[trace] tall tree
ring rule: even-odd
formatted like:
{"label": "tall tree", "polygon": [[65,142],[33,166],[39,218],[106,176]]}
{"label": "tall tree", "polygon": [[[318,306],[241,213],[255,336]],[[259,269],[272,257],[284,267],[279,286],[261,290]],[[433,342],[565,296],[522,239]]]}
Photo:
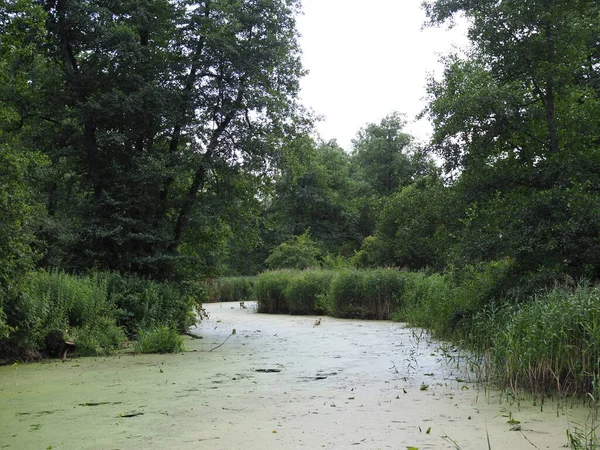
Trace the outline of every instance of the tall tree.
{"label": "tall tree", "polygon": [[473,45],[465,58],[454,55],[447,58],[444,76],[441,81],[431,80],[428,88],[430,103],[426,111],[434,125],[433,146],[444,160],[446,170],[458,180],[456,187],[464,205],[463,228],[455,254],[460,260],[495,259],[507,256],[516,258],[518,270],[533,276],[537,271],[545,283],[560,274],[600,276],[600,260],[595,254],[599,247],[600,191],[598,187],[600,168],[600,98],[598,65],[600,26],[597,20],[600,8],[597,2],[590,0],[568,2],[560,0],[501,1],[485,0],[438,0],[426,2],[425,6],[432,23],[442,23],[463,12],[470,20],[469,36]]}
{"label": "tall tree", "polygon": [[360,242],[361,238],[356,235],[356,214],[350,204],[351,193],[354,189],[353,181],[350,177],[349,156],[334,141],[327,143],[315,143],[308,135],[296,140],[287,148],[284,167],[275,181],[274,196],[270,209],[271,220],[277,224],[276,244],[286,241],[293,236],[299,236],[309,230],[312,237],[323,249],[335,254],[349,252]]}
{"label": "tall tree", "polygon": [[293,130],[299,110],[295,101],[301,69],[294,19],[298,9],[297,0],[208,0],[203,2],[158,0],[134,1],[6,0],[0,35],[3,41],[20,19],[19,9],[36,10],[34,23],[26,25],[36,33],[36,45],[31,48],[31,58],[21,58],[20,50],[32,37],[24,31],[13,46],[4,46],[4,55],[14,68],[2,89],[24,79],[27,88],[22,96],[1,95],[0,100],[17,112],[24,127],[17,131],[23,145],[44,150],[52,162],[48,185],[48,208],[57,223],[70,223],[68,239],[57,239],[58,247],[71,243],[68,253],[76,255],[69,264],[81,268],[96,266],[166,278],[174,272],[180,248],[205,199],[222,186],[222,176],[235,177],[237,172],[260,174],[267,170],[280,138]]}
{"label": "tall tree", "polygon": [[413,163],[409,152],[412,137],[403,131],[405,120],[401,114],[395,112],[383,118],[379,124],[369,124],[359,131],[357,137],[353,142],[352,162],[357,168],[358,173],[372,188],[378,196],[389,196],[400,188],[411,183],[417,169]]}

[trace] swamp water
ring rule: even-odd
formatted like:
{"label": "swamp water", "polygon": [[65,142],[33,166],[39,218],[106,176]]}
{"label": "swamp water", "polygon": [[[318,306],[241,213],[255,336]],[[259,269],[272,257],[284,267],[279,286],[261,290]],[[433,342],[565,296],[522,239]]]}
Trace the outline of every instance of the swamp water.
{"label": "swamp water", "polygon": [[364,449],[454,449],[453,440],[463,449],[487,449],[488,434],[492,449],[560,449],[567,443],[566,430],[587,421],[589,410],[577,402],[557,404],[547,401],[542,409],[531,401],[513,402],[500,392],[480,389],[448,359],[449,349],[415,336],[415,331],[399,323],[333,319],[326,317],[315,327],[315,317],[255,314],[254,305],[245,310],[235,303],[205,305],[211,317],[192,331],[203,338],[186,340],[187,353],[168,355],[125,355],[103,358],[84,358],[0,367],[0,449],[291,449],[295,448]]}

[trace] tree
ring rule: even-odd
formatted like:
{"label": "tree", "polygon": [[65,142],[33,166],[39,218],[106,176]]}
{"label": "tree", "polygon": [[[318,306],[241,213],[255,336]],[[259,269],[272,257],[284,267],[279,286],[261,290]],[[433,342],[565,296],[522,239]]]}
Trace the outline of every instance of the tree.
{"label": "tree", "polygon": [[281,171],[275,180],[273,201],[269,208],[269,214],[276,231],[274,237],[278,243],[303,233],[310,228],[311,234],[320,248],[333,254],[348,253],[358,246],[362,238],[356,231],[357,215],[351,204],[352,195],[354,191],[354,184],[350,176],[350,163],[348,155],[335,142],[323,143],[315,143],[308,135],[293,141],[286,150],[284,163]]}
{"label": "tree", "polygon": [[595,67],[599,57],[597,37],[600,30],[596,20],[599,6],[593,1],[566,2],[558,0],[533,0],[523,7],[523,2],[479,0],[439,0],[424,3],[432,23],[442,23],[462,11],[470,20],[469,37],[474,45],[467,62],[455,56],[447,59],[445,76],[442,82],[431,80],[429,90],[432,101],[428,110],[436,126],[434,142],[448,162],[462,168],[478,146],[485,154],[478,157],[494,157],[501,161],[513,159],[525,164],[535,164],[560,159],[561,152],[586,151],[594,148],[599,131],[594,119],[598,112],[598,73]]}
{"label": "tree", "polygon": [[378,124],[369,124],[358,132],[357,138],[353,142],[352,162],[356,167],[356,173],[369,184],[375,193],[381,197],[389,196],[400,188],[409,184],[413,181],[414,177],[422,168],[416,165],[417,160],[413,159],[409,151],[412,140],[410,135],[402,131],[405,123],[403,116],[396,112],[387,116]]}
{"label": "tree", "polygon": [[451,242],[448,235],[450,230],[456,229],[453,193],[451,189],[444,186],[439,177],[431,176],[421,178],[414,183],[404,188],[387,199],[379,215],[376,234],[366,238],[355,259],[358,266],[369,267],[393,266],[417,270],[427,268],[443,269]]}
{"label": "tree", "polygon": [[[269,169],[281,138],[295,130],[299,110],[295,101],[302,72],[294,20],[298,6],[296,0],[235,1],[215,0],[200,2],[158,0],[135,2],[52,0],[41,4],[30,0],[5,0],[6,13],[0,19],[2,42],[12,41],[3,47],[3,57],[12,70],[5,76],[0,101],[18,115],[19,128],[13,131],[23,146],[42,150],[52,161],[47,180],[48,209],[55,222],[72,226],[55,226],[46,235],[51,236],[68,228],[69,239],[57,235],[50,245],[50,254],[77,255],[67,263],[81,270],[94,266],[168,279],[176,272],[180,249],[196,219],[202,221],[202,206],[223,187],[222,178],[244,173],[262,175]],[[9,95],[8,88],[15,85],[24,87],[18,95]],[[21,54],[26,46],[29,58]]]}
{"label": "tree", "polygon": [[521,276],[535,278],[537,272],[546,284],[565,273],[575,277],[600,275],[600,261],[585,248],[597,248],[600,228],[596,225],[600,202],[599,178],[600,160],[599,136],[600,98],[598,65],[600,28],[596,19],[600,10],[596,1],[533,0],[528,2],[479,0],[436,0],[424,4],[431,22],[437,24],[450,20],[460,12],[470,19],[469,35],[472,45],[466,59],[455,55],[446,58],[444,78],[440,81],[430,80],[428,89],[430,100],[426,113],[434,124],[433,147],[444,160],[446,173],[452,176],[464,207],[461,221],[464,225],[454,252],[457,261],[489,260],[512,257]]}

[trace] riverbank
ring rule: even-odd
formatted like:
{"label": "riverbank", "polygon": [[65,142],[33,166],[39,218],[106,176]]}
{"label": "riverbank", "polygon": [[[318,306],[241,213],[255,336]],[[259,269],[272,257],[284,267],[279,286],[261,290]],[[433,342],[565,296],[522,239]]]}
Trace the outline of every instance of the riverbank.
{"label": "riverbank", "polygon": [[566,429],[586,420],[588,409],[576,405],[546,403],[542,409],[525,400],[519,405],[497,391],[479,391],[467,374],[444,363],[451,348],[427,343],[423,336],[399,323],[325,318],[315,327],[316,317],[255,314],[253,307],[241,310],[238,303],[205,304],[210,316],[193,331],[204,338],[186,340],[187,353],[167,355],[126,355],[0,367],[0,447],[14,449],[154,449],[381,448],[455,449],[443,436],[448,436],[465,449],[487,449],[487,434],[494,449],[512,449],[557,448],[567,443]]}

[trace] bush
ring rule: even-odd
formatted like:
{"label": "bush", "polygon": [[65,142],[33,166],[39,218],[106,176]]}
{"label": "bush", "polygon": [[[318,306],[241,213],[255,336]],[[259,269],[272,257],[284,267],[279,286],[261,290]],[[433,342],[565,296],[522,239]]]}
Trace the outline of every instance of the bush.
{"label": "bush", "polygon": [[368,319],[390,319],[394,311],[399,307],[404,288],[404,274],[396,269],[376,269],[374,270],[350,270],[342,271],[332,280],[329,295],[329,299],[332,315],[339,317],[348,317]]}
{"label": "bush", "polygon": [[254,285],[254,296],[257,302],[259,312],[266,313],[290,313],[289,305],[285,298],[285,292],[287,287],[290,282],[298,273],[293,271],[282,270],[278,271],[266,272],[258,276]]}
{"label": "bush", "polygon": [[[73,276],[58,272],[45,272],[41,271],[28,273],[20,287],[20,293],[12,298],[6,305],[7,323],[12,329],[8,337],[0,341],[0,354],[11,357],[23,356],[30,358],[38,357],[41,353],[56,354],[57,339],[68,339],[71,333],[77,348],[79,345],[78,338],[82,337],[82,351],[86,354],[104,354],[117,347],[124,339],[123,333],[118,328],[115,321],[118,310],[108,301],[106,283],[102,278],[95,276]],[[90,340],[85,335],[99,335],[106,332],[111,336],[108,340],[100,339],[95,346],[100,352],[93,353],[85,342]],[[49,340],[50,335],[56,336]]]}
{"label": "bush", "polygon": [[133,276],[122,276],[115,273],[101,275],[108,280],[107,290],[109,301],[115,305],[118,309],[117,323],[125,328],[128,335],[132,338],[137,332],[138,328],[158,323],[164,324],[176,330],[183,331],[195,323],[193,308],[203,301],[206,293],[199,285],[189,284],[162,283]]}
{"label": "bush", "polygon": [[486,309],[502,303],[506,291],[510,285],[509,280],[512,263],[509,259],[495,262],[483,263],[473,266],[467,266],[459,270],[453,270],[443,274],[434,274],[428,275],[424,272],[405,272],[406,286],[403,296],[403,306],[394,316],[394,320],[404,320],[413,325],[425,328],[438,337],[455,337],[469,340],[472,330],[474,317]]}
{"label": "bush", "polygon": [[140,353],[172,353],[182,351],[184,348],[184,341],[177,331],[166,325],[156,325],[151,327],[138,330],[138,337],[135,348]]}
{"label": "bush", "polygon": [[78,356],[89,356],[108,355],[113,353],[120,348],[127,338],[123,328],[116,325],[114,318],[102,316],[97,319],[92,323],[89,323],[84,326],[73,329],[72,334],[72,338],[76,345],[75,352]]}
{"label": "bush", "polygon": [[284,293],[284,297],[287,304],[290,314],[320,314],[328,312],[327,301],[327,295],[331,281],[334,276],[334,272],[330,271],[312,270],[308,270],[299,273],[290,278]]}
{"label": "bush", "polygon": [[213,281],[208,287],[209,293],[209,301],[214,302],[236,302],[247,301],[253,298],[253,288],[256,277],[224,277]]}
{"label": "bush", "polygon": [[0,315],[0,356],[12,359],[35,359],[44,355],[58,356],[65,341],[74,341],[77,355],[105,355],[119,348],[126,338],[126,333],[132,338],[139,328],[161,323],[175,330],[186,329],[195,322],[193,306],[203,299],[204,291],[195,284],[176,284],[160,283],[135,277],[125,277],[112,273],[98,273],[86,276],[69,275],[61,272],[40,272],[27,273],[19,287],[18,292],[4,297],[3,308],[4,315]]}
{"label": "bush", "polygon": [[270,269],[295,269],[302,270],[311,267],[318,267],[319,263],[318,259],[321,253],[307,231],[300,236],[296,236],[274,248],[265,262]]}
{"label": "bush", "polygon": [[454,329],[462,311],[462,306],[457,303],[456,287],[449,281],[447,276],[439,274],[428,275],[423,272],[407,272],[406,277],[406,284],[403,299],[403,305],[394,315],[394,319],[408,322],[412,325],[426,328],[435,335],[440,336],[447,335]]}

